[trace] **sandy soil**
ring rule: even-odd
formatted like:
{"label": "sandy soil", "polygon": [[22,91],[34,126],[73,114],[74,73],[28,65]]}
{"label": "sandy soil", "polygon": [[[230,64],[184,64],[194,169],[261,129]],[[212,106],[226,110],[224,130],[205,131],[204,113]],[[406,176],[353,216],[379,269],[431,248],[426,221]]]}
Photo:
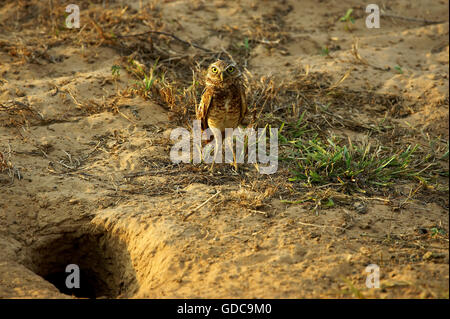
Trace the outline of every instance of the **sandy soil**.
{"label": "sandy soil", "polygon": [[[425,135],[448,143],[449,34],[448,1],[405,1],[385,2],[381,9],[417,20],[381,17],[381,29],[366,29],[364,8],[359,1],[166,1],[156,2],[80,1],[81,29],[63,30],[64,5],[53,0],[54,7],[35,1],[3,1],[0,8],[0,148],[5,163],[0,176],[0,298],[72,298],[72,292],[56,289],[66,265],[76,263],[82,270],[83,297],[152,298],[448,298],[449,277],[448,242],[448,183],[444,192],[422,189],[416,195],[414,183],[400,182],[391,194],[355,196],[351,205],[339,204],[327,209],[318,209],[309,203],[289,204],[284,201],[296,186],[288,181],[288,169],[282,165],[274,176],[260,176],[251,167],[243,174],[233,174],[228,168],[211,174],[201,165],[173,165],[170,160],[170,130],[178,126],[178,113],[156,98],[129,93],[135,79],[124,69],[115,77],[110,68],[136,53],[122,49],[100,34],[92,19],[103,29],[119,34],[133,34],[156,28],[214,51],[233,48],[237,39],[255,39],[242,61],[253,79],[270,76],[282,82],[306,72],[326,78],[329,83],[339,83],[339,89],[401,99],[402,103],[390,108],[367,99],[349,109],[337,106],[335,111],[356,124],[369,126],[387,117],[395,131],[406,132],[405,138],[422,144]],[[197,55],[202,51],[165,36],[152,35],[153,40],[142,40],[140,49],[158,53],[163,44],[170,47],[168,63],[174,71],[180,58],[205,65]],[[365,267],[371,263],[380,266],[380,289],[367,289]],[[365,132],[337,127],[333,133],[357,139]],[[355,24],[338,21],[350,7],[354,9]],[[129,29],[114,29],[123,20]],[[139,61],[149,68],[154,61]]]}

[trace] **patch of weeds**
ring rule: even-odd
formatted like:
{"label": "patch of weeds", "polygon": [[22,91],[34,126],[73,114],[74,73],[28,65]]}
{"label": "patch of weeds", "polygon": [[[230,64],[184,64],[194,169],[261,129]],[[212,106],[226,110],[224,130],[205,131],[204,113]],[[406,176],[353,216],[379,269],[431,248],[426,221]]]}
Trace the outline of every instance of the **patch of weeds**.
{"label": "patch of weeds", "polygon": [[111,68],[112,75],[113,77],[117,77],[120,76],[120,72],[121,66],[119,65],[113,65]]}
{"label": "patch of weeds", "polygon": [[397,180],[401,179],[418,180],[425,184],[434,177],[445,174],[436,162],[437,157],[430,154],[424,155],[419,146],[415,145],[402,146],[397,149],[381,145],[373,145],[369,142],[363,143],[355,143],[350,140],[346,141],[335,136],[321,136],[314,130],[310,128],[309,123],[303,122],[304,112],[297,122],[292,124],[282,124],[279,131],[279,140],[285,156],[280,159],[293,164],[291,182],[300,182],[309,187],[316,185],[334,184],[353,187],[358,190],[371,186],[385,187],[391,185]]}
{"label": "patch of weeds", "polygon": [[352,295],[357,298],[360,299],[366,299],[366,298],[360,289],[356,288],[350,280],[345,278],[341,278],[342,281],[346,284],[347,288],[348,289],[343,289],[342,292],[346,295]]}
{"label": "patch of weeds", "polygon": [[430,229],[431,233],[432,238],[433,237],[440,236],[446,236],[446,231],[443,229],[439,227],[434,227]]}
{"label": "patch of weeds", "polygon": [[321,49],[321,53],[319,53],[323,56],[329,56],[329,51],[330,53],[328,46],[326,46]]}
{"label": "patch of weeds", "polygon": [[251,48],[250,45],[250,41],[248,37],[245,37],[241,43],[234,44],[235,49],[232,51],[237,51],[235,52],[239,57],[239,55],[248,56],[250,53]]}
{"label": "patch of weeds", "polygon": [[150,91],[156,79],[155,73],[155,69],[158,63],[158,59],[157,59],[154,64],[152,68],[150,70],[148,74],[144,74],[143,84],[145,91]]}
{"label": "patch of weeds", "polygon": [[244,48],[247,52],[250,51],[249,40],[247,37],[245,37],[243,42],[243,46]]}
{"label": "patch of weeds", "polygon": [[147,96],[152,94],[152,89],[158,81],[158,76],[156,73],[158,63],[158,59],[156,59],[153,65],[147,73],[144,69],[145,67],[137,61],[133,59],[128,59],[128,66],[126,67],[127,71],[136,76],[139,80],[134,82],[138,89],[143,91],[142,94],[143,96]]}
{"label": "patch of weeds", "polygon": [[146,99],[150,99],[164,107],[166,107],[172,112],[169,116],[170,119],[176,120],[178,124],[186,123],[189,117],[195,110],[195,106],[199,99],[201,92],[201,85],[195,73],[192,73],[192,80],[190,83],[188,74],[184,73],[177,68],[169,67],[163,63],[159,64],[159,59],[157,58],[151,67],[146,70],[146,66],[133,59],[123,60],[122,67],[130,74],[136,78],[132,86],[127,87],[127,93],[133,95],[139,95]]}
{"label": "patch of weeds", "polygon": [[340,19],[341,22],[349,22],[354,23],[354,19],[352,15],[353,11],[353,9],[351,8],[347,10],[346,14],[342,17]]}
{"label": "patch of weeds", "polygon": [[395,65],[397,66],[394,66],[394,68],[399,74],[403,74],[403,70],[402,69],[399,65]]}
{"label": "patch of weeds", "polygon": [[336,207],[336,205],[349,205],[352,201],[352,196],[344,194],[345,193],[335,191],[332,187],[319,189],[320,188],[315,188],[309,191],[302,192],[300,199],[294,200],[281,200],[281,202],[289,204],[305,204],[307,208],[308,206],[317,212],[320,209],[324,209]]}
{"label": "patch of weeds", "polygon": [[341,22],[345,22],[345,27],[346,31],[351,31],[352,29],[351,25],[355,23],[354,16],[353,18],[352,12],[353,14],[353,9],[351,8],[349,9],[348,9],[345,15],[338,20]]}
{"label": "patch of weeds", "polygon": [[439,158],[442,160],[450,158],[449,157],[449,153],[448,144],[447,146],[447,150],[444,155],[441,155],[443,156]]}

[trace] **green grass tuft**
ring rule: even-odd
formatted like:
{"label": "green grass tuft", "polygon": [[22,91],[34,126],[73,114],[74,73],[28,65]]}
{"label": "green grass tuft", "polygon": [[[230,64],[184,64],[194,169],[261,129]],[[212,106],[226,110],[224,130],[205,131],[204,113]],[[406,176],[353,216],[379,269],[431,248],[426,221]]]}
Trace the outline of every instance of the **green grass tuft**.
{"label": "green grass tuft", "polygon": [[417,180],[425,183],[437,175],[444,176],[448,175],[448,171],[442,170],[436,162],[437,158],[431,154],[424,154],[418,145],[406,145],[397,149],[380,145],[373,145],[369,142],[365,143],[354,143],[335,136],[323,137],[309,127],[308,123],[303,123],[304,112],[295,124],[282,124],[279,131],[279,140],[283,150],[284,157],[279,156],[281,160],[290,161],[294,164],[291,170],[292,174],[290,181],[295,182],[302,182],[308,186],[335,183],[343,185],[353,185],[360,189],[369,186],[390,186],[398,179],[409,180]]}

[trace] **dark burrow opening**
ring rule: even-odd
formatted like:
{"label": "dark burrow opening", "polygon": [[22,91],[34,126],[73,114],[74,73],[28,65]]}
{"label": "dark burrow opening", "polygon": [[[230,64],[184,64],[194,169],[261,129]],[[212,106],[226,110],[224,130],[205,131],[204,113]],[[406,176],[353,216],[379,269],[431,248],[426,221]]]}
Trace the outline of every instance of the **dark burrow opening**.
{"label": "dark burrow opening", "polygon": [[[73,270],[69,273],[60,271],[51,273],[43,277],[45,279],[54,285],[60,292],[65,294],[70,295],[81,298],[96,298],[103,294],[98,289],[99,285],[97,281],[98,281],[95,275],[92,271],[83,269]],[[79,287],[67,287],[66,282],[67,277],[72,273],[75,275],[75,271],[79,273],[80,277],[79,282]]]}
{"label": "dark burrow opening", "polygon": [[99,231],[77,231],[62,234],[49,239],[40,240],[31,250],[28,267],[36,273],[54,285],[61,293],[80,298],[127,298],[137,289],[136,276],[126,245],[118,239],[114,238],[106,233]]}

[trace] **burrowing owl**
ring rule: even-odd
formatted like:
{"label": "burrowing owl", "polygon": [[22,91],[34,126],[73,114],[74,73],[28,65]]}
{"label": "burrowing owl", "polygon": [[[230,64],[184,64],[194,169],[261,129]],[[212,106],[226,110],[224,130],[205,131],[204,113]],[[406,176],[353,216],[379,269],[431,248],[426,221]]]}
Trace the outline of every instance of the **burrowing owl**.
{"label": "burrowing owl", "polygon": [[208,128],[215,128],[219,129],[223,136],[226,128],[236,128],[242,121],[247,111],[247,107],[244,88],[241,79],[241,73],[234,63],[229,64],[222,60],[218,60],[209,66],[206,78],[206,85],[199,105],[196,111],[197,119],[201,121],[202,131]]}

